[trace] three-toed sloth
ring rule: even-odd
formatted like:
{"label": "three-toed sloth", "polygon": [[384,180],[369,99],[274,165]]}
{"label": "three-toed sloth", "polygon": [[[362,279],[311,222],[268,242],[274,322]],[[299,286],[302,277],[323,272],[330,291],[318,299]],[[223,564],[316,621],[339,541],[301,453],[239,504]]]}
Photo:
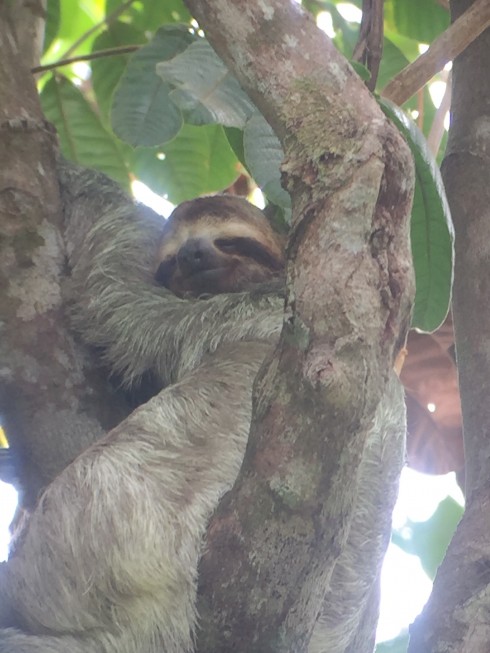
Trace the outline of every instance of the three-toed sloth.
{"label": "three-toed sloth", "polygon": [[157,258],[156,280],[179,296],[194,297],[251,290],[258,284],[282,277],[285,265],[284,240],[271,226],[261,211],[239,196],[206,197],[183,203],[175,209],[164,228]]}
{"label": "three-toed sloth", "polygon": [[[198,563],[208,521],[221,496],[233,485],[243,458],[250,424],[252,388],[258,369],[278,337],[283,317],[282,297],[259,283],[281,280],[284,267],[284,244],[257,209],[235,197],[204,198],[179,206],[166,226],[159,246],[161,227],[155,219],[142,214],[115,185],[102,175],[62,164],[59,171],[65,207],[66,234],[75,298],[72,323],[88,344],[102,348],[109,366],[131,384],[149,370],[164,389],[71,463],[48,487],[15,541],[10,562],[2,566],[0,580],[0,653],[185,653],[193,650],[193,636],[198,623],[195,607]],[[310,653],[356,650],[356,641],[372,631],[381,554],[385,548],[396,485],[386,480],[398,476],[402,462],[404,429],[403,400],[397,380],[393,378],[379,407],[369,435],[359,477],[358,498],[347,545],[336,565],[309,648]]]}

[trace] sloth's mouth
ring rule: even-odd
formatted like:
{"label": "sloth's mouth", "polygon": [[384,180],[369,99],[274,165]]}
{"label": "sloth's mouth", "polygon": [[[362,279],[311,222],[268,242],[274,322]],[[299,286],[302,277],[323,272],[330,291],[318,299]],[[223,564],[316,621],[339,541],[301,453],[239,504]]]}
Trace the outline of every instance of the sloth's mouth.
{"label": "sloth's mouth", "polygon": [[188,278],[194,281],[199,282],[200,280],[207,281],[221,279],[223,278],[225,272],[228,268],[228,266],[219,266],[217,267],[209,268],[198,270],[189,275],[188,274]]}
{"label": "sloth's mouth", "polygon": [[201,298],[207,298],[217,294],[234,292],[234,287],[232,270],[228,264],[227,266],[219,266],[198,270],[187,276],[182,287],[187,289],[193,296]]}

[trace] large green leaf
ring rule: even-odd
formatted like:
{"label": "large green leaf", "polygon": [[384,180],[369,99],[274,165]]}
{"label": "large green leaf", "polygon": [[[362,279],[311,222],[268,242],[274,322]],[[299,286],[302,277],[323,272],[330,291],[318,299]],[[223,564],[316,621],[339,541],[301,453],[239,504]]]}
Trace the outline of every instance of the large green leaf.
{"label": "large green leaf", "polygon": [[284,155],[280,142],[270,126],[260,113],[256,112],[246,125],[244,132],[244,151],[246,164],[248,169],[258,185],[266,195],[274,204],[287,209],[291,207],[290,195],[281,187],[281,172],[280,168]]}
{"label": "large green leaf", "polygon": [[128,187],[129,181],[128,171],[125,164],[120,147],[114,138],[103,126],[99,116],[94,112],[78,88],[65,78],[58,76],[50,79],[44,87],[40,97],[44,113],[49,120],[54,124],[58,131],[62,152],[67,158],[83,165],[101,170],[117,181],[124,187]]}
{"label": "large green leaf", "polygon": [[185,27],[172,25],[159,28],[152,41],[138,51],[131,59],[114,93],[111,117],[114,131],[123,140],[134,146],[153,146],[162,144],[174,138],[182,127],[183,121],[180,110],[169,98],[171,87],[156,74],[155,69],[157,63],[172,58],[184,50],[194,38]]}
{"label": "large green leaf", "polygon": [[[463,508],[452,498],[447,496],[440,504],[430,519],[423,522],[408,521],[403,528],[403,537],[395,530],[392,536],[393,542],[408,553],[418,556],[424,569],[430,578],[434,579],[437,570],[445,555],[449,543],[464,512]],[[411,533],[408,538],[406,532]]]}
{"label": "large green leaf", "polygon": [[239,172],[238,162],[221,127],[217,125],[198,127],[190,125],[184,125],[183,129],[173,141],[159,148],[145,149],[138,148],[132,155],[132,168],[137,176],[155,192],[167,196],[170,201],[176,204],[197,196],[222,190],[234,182]]}
{"label": "large green leaf", "polygon": [[[98,105],[105,118],[108,119],[112,102],[112,97],[114,90],[123,74],[130,59],[130,54],[98,58],[91,61],[92,75],[92,83]],[[92,52],[129,45],[138,45],[146,42],[144,33],[131,25],[123,22],[119,21],[113,23],[94,40]]]}
{"label": "large green leaf", "polygon": [[408,65],[409,61],[403,53],[392,41],[385,37],[383,48],[383,55],[380,64],[376,86],[381,89],[399,72]]}
{"label": "large green leaf", "polygon": [[61,3],[61,19],[58,33],[58,37],[64,41],[64,47],[70,47],[83,36],[86,37],[79,44],[76,50],[76,54],[85,54],[90,51],[92,42],[97,32],[90,32],[96,23],[100,21],[103,16],[99,0],[84,0],[84,2],[79,2],[79,0],[63,0]]}
{"label": "large green leaf", "polygon": [[226,127],[224,130],[231,147],[235,154],[237,158],[244,167],[246,167],[244,151],[243,136],[243,131],[238,128]]}
{"label": "large green leaf", "polygon": [[243,128],[248,118],[257,110],[251,101],[205,39],[200,39],[191,45],[181,54],[168,61],[157,64],[157,72],[165,82],[175,87],[171,95],[172,99],[183,111],[187,122],[197,125],[217,123],[229,127]]}
{"label": "large green leaf", "polygon": [[430,43],[449,26],[450,21],[449,12],[445,9],[435,0],[387,0],[385,4],[385,13],[388,27],[393,29],[410,38],[414,39],[419,42]]}
{"label": "large green leaf", "polygon": [[172,60],[157,65],[157,70],[164,80],[177,87],[171,94],[172,99],[181,107],[187,121],[197,125],[218,123],[229,128],[244,128],[243,141],[243,150],[246,167],[262,190],[273,203],[287,210],[290,206],[290,196],[281,186],[280,166],[283,158],[282,148],[272,129],[209,45],[204,39],[200,39]]}
{"label": "large green leaf", "polygon": [[454,231],[440,171],[427,145],[425,138],[413,121],[399,107],[381,97],[380,103],[384,111],[397,126],[405,137],[414,157],[416,173],[416,184],[411,224],[412,251],[416,280],[416,295],[412,327],[429,332],[438,328],[445,318],[450,304],[453,272],[454,246]]}
{"label": "large green leaf", "polygon": [[[123,13],[124,19],[136,28],[143,31],[154,31],[159,27],[167,23],[190,23],[191,16],[181,0],[166,0],[161,2],[136,2],[129,5]],[[107,0],[106,5],[106,11],[108,15],[122,5],[122,0]]]}
{"label": "large green leaf", "polygon": [[[420,56],[419,46],[419,42],[413,39],[407,37],[394,30],[391,30],[385,27],[384,34],[386,39],[387,39],[397,47],[403,54],[410,63]],[[386,56],[384,52],[382,56]]]}
{"label": "large green leaf", "polygon": [[209,45],[203,38],[187,48],[184,52],[171,60],[157,65],[157,70],[164,80],[176,87],[170,96],[181,107],[187,121],[193,124],[210,124],[217,123],[230,128],[244,128],[243,147],[246,166],[257,183],[272,202],[283,208],[290,208],[290,196],[281,186],[280,166],[283,158],[282,148],[272,129]]}
{"label": "large green leaf", "polygon": [[49,48],[53,41],[57,36],[60,25],[61,18],[60,13],[60,0],[51,0],[47,3],[45,29],[43,52],[46,52]]}

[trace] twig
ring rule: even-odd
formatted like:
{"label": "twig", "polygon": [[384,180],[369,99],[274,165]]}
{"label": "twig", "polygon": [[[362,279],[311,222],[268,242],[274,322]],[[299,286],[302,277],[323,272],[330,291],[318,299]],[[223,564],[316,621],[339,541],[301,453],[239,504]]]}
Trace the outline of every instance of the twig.
{"label": "twig", "polygon": [[417,124],[421,131],[423,131],[424,115],[425,110],[424,105],[424,95],[422,90],[417,91],[417,112],[418,110]]}
{"label": "twig", "polygon": [[365,83],[372,92],[375,87],[382,55],[383,41],[383,0],[363,0],[362,11],[362,17],[360,31],[357,43],[354,49],[353,59],[366,65],[371,74],[370,79]]}
{"label": "twig", "polygon": [[469,46],[490,24],[490,0],[476,0],[476,2],[433,42],[429,49],[416,60],[401,71],[394,79],[389,82],[382,92],[381,95],[400,105],[404,103],[429,81],[436,73],[443,69],[444,65],[455,58]]}
{"label": "twig", "polygon": [[450,108],[452,88],[452,77],[449,72],[446,79],[446,88],[440,105],[437,110],[427,139],[429,148],[435,158],[438,153],[444,132],[444,120],[446,115]]}
{"label": "twig", "polygon": [[115,56],[136,51],[142,47],[142,45],[131,45],[129,46],[120,46],[113,48],[106,49],[90,53],[86,55],[81,55],[76,57],[61,59],[53,63],[34,67],[31,70],[32,73],[39,73],[55,69],[59,67],[82,61],[88,61],[104,57]]}

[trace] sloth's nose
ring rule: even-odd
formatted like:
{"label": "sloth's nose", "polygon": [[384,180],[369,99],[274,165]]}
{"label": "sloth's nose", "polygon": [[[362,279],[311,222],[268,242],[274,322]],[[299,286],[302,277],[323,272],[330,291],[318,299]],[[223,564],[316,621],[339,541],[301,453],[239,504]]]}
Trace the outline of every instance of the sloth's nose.
{"label": "sloth's nose", "polygon": [[215,251],[209,240],[202,238],[189,239],[180,249],[178,255],[178,262],[181,268],[187,272],[195,272],[207,268],[215,255]]}

